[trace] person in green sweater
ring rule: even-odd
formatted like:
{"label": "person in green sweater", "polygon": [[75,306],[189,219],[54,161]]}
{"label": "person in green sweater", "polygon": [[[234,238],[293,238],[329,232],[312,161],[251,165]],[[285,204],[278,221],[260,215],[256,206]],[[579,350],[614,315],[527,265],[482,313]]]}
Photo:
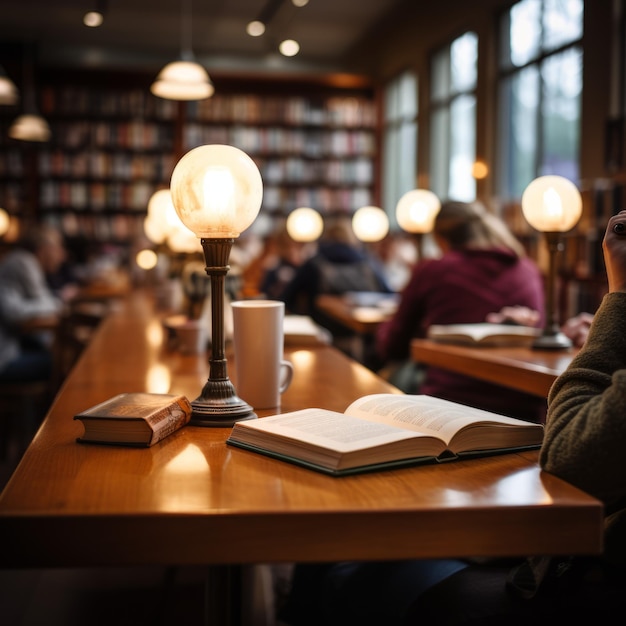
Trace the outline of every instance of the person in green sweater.
{"label": "person in green sweater", "polygon": [[283,612],[283,622],[295,626],[357,624],[361,626],[378,624],[412,626],[432,623],[440,626],[553,625],[572,621],[594,623],[626,616],[626,210],[609,219],[603,243],[609,290],[593,318],[586,341],[565,372],[554,383],[549,393],[544,438],[539,458],[540,468],[573,484],[602,501],[605,508],[604,553],[600,556],[537,557],[475,561],[462,559],[324,564],[297,569],[291,596]]}
{"label": "person in green sweater", "polygon": [[509,624],[557,624],[569,619],[590,623],[626,616],[626,280],[626,210],[609,218],[603,242],[603,249],[609,288],[592,321],[584,344],[567,369],[553,384],[548,397],[548,411],[539,461],[542,469],[567,481],[602,501],[605,508],[604,550],[600,557],[538,557],[526,559],[522,564],[508,570],[497,565],[469,566],[429,589],[414,601],[405,620],[406,624],[428,623],[429,618],[446,625],[478,625],[499,623],[502,618]]}

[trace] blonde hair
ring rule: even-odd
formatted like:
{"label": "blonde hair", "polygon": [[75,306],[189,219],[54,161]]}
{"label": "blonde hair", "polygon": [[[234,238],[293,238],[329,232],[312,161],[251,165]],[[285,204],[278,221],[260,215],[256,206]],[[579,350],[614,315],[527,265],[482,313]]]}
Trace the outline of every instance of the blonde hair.
{"label": "blonde hair", "polygon": [[527,255],[525,249],[499,217],[489,211],[479,202],[468,203],[456,201],[443,202],[440,211],[435,220],[433,233],[447,242],[452,249],[456,250],[465,248],[484,249],[497,247],[510,249],[519,259]]}

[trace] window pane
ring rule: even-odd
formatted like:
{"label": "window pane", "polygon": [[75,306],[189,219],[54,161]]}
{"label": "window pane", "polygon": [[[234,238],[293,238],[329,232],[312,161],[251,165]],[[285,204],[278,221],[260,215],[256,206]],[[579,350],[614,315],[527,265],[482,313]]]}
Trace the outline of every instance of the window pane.
{"label": "window pane", "polygon": [[417,88],[417,82],[416,77],[413,73],[407,72],[400,77],[400,81],[398,86],[399,96],[399,115],[406,119],[414,119],[416,116],[418,111]]}
{"label": "window pane", "polygon": [[447,198],[449,194],[448,185],[449,149],[449,114],[448,109],[440,109],[432,112],[431,119],[430,156],[431,161],[430,168],[430,189],[440,198]]}
{"label": "window pane", "polygon": [[537,66],[529,66],[502,83],[501,100],[500,156],[500,180],[502,193],[509,198],[521,197],[524,189],[536,176],[537,140],[537,124],[540,84]]}
{"label": "window pane", "polygon": [[453,101],[451,108],[451,139],[449,196],[457,200],[470,201],[475,200],[476,190],[475,180],[472,174],[472,168],[475,158],[475,96],[460,96]]}
{"label": "window pane", "polygon": [[451,48],[451,75],[452,91],[456,93],[463,91],[473,90],[476,85],[477,70],[478,40],[475,33],[467,33],[453,41]]}
{"label": "window pane", "polygon": [[582,37],[583,25],[583,0],[545,0],[544,7],[543,25],[544,31],[544,50],[552,50],[566,44],[577,40]]}
{"label": "window pane", "polygon": [[524,65],[539,55],[541,39],[541,0],[523,0],[511,7],[510,16],[510,60],[513,65],[518,67]]}
{"label": "window pane", "polygon": [[551,56],[544,63],[541,71],[544,93],[542,112],[542,132],[544,140],[543,158],[540,168],[541,174],[558,174],[573,180],[578,180],[579,141],[580,137],[580,107],[582,83],[582,55],[580,49],[574,47],[560,54]]}
{"label": "window pane", "polygon": [[384,117],[385,121],[391,121],[398,118],[399,104],[399,95],[396,83],[392,83],[385,89],[384,102]]}
{"label": "window pane", "polygon": [[414,188],[417,168],[417,78],[413,72],[405,72],[390,83],[385,90],[385,121],[383,155],[382,207],[388,214],[393,224],[396,205],[400,197],[407,191]]}

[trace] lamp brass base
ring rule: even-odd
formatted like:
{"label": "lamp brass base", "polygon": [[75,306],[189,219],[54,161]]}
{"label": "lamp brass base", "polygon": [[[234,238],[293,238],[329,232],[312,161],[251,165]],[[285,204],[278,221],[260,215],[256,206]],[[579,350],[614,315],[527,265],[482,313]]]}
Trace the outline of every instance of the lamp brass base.
{"label": "lamp brass base", "polygon": [[191,402],[192,410],[190,425],[214,427],[229,427],[240,421],[256,419],[257,415],[253,412],[253,408],[236,395],[234,387],[228,378],[227,378],[219,380],[211,379],[207,381],[200,396]]}

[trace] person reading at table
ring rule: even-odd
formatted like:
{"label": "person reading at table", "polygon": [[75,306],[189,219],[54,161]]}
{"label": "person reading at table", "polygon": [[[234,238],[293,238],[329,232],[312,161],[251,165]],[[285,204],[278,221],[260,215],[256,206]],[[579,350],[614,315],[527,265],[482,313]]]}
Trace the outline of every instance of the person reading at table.
{"label": "person reading at table", "polygon": [[[442,253],[439,258],[422,260],[415,265],[411,279],[402,293],[398,309],[393,318],[379,327],[376,342],[381,365],[388,367],[394,363],[408,363],[411,339],[426,336],[428,327],[435,324],[483,323],[488,314],[508,306],[521,306],[540,312],[535,323],[540,327],[544,322],[544,285],[540,271],[501,219],[487,210],[481,203],[449,201],[443,203],[434,225],[433,236]],[[538,422],[545,414],[545,400],[438,368],[429,367],[423,370],[423,378],[418,386],[401,386],[406,392],[419,392],[498,413]]]}
{"label": "person reading at table", "polygon": [[376,624],[415,626],[419,624],[439,624],[447,626],[484,626],[503,623],[508,626],[551,625],[569,622],[612,623],[617,616],[626,614],[626,446],[626,334],[623,329],[626,318],[626,210],[609,219],[603,243],[609,290],[595,314],[587,339],[564,373],[554,382],[549,394],[545,433],[539,457],[540,467],[603,501],[605,508],[604,550],[601,556],[537,556],[524,559],[475,561],[459,559],[386,562],[378,563],[342,563],[296,566],[290,601],[283,610],[288,624],[301,626],[318,622],[328,625],[354,623],[364,626]]}
{"label": "person reading at table", "polygon": [[287,311],[293,314],[308,315],[317,323],[330,331],[335,341],[339,340],[338,347],[342,346],[342,339],[350,338],[354,333],[334,320],[317,307],[316,302],[317,297],[322,294],[331,294],[340,295],[349,292],[378,292],[391,293],[392,291],[386,280],[380,263],[363,249],[354,233],[349,219],[342,216],[326,220],[323,234],[315,254],[298,267],[294,275],[277,297],[285,303]]}
{"label": "person reading at table", "polygon": [[53,334],[48,330],[24,332],[24,325],[33,320],[46,317],[53,318],[61,313],[65,303],[75,297],[77,290],[76,285],[65,285],[56,295],[47,283],[46,275],[56,273],[66,256],[62,234],[51,226],[40,226],[31,229],[18,246],[5,255],[0,263],[0,381],[28,381],[49,379],[52,373],[52,348]]}

